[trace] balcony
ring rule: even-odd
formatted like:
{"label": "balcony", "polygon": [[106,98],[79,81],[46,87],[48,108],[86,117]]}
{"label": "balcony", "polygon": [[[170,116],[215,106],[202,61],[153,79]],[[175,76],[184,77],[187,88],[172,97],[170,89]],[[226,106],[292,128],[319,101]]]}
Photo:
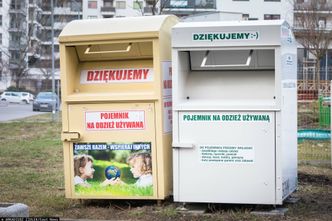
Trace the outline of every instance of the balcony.
{"label": "balcony", "polygon": [[8,50],[11,51],[19,51],[20,50],[20,46],[18,42],[16,42],[10,41],[9,44]]}
{"label": "balcony", "polygon": [[36,36],[31,36],[30,39],[32,41],[41,42],[41,40],[38,35],[34,35]]}
{"label": "balcony", "polygon": [[[44,61],[47,60],[51,60],[52,58],[51,54],[50,56],[51,53],[46,53],[42,55],[41,54],[40,59]],[[55,60],[61,59],[60,58],[60,53],[58,52],[54,52],[54,56]]]}
{"label": "balcony", "polygon": [[22,28],[16,27],[9,27],[8,30],[8,32],[13,33],[17,33],[15,32],[19,33],[24,32],[27,30]]}
{"label": "balcony", "polygon": [[295,15],[294,19],[293,28],[294,32],[306,33],[315,31],[323,33],[326,32],[331,32],[332,30],[332,21],[331,19],[327,20],[322,19],[317,22],[319,23],[314,26],[314,23],[310,23],[310,25],[307,25],[307,23],[302,21],[303,17],[296,17]]}
{"label": "balcony", "polygon": [[43,11],[47,11],[51,12],[51,5],[46,1],[45,0],[41,6],[42,11],[45,12]]}
{"label": "balcony", "polygon": [[41,50],[35,49],[30,49],[28,53],[27,52],[29,64],[34,63],[34,61],[38,60],[41,56],[40,51]]}
{"label": "balcony", "polygon": [[105,7],[101,7],[101,14],[104,15],[115,15],[115,7],[109,6],[103,6]]}
{"label": "balcony", "polygon": [[10,10],[9,8],[9,13],[12,14],[21,14],[25,16],[27,15],[27,9],[21,8],[16,8],[18,9],[12,8]]}
{"label": "balcony", "polygon": [[309,2],[306,2],[302,3],[296,3],[294,6],[294,13],[314,12],[317,13],[326,13],[330,14],[332,10],[332,4],[330,3],[318,4],[320,3],[315,2],[313,3]]}
{"label": "balcony", "polygon": [[[62,15],[66,16],[67,15],[74,15],[81,14],[83,13],[78,10],[72,10],[72,8],[68,7],[55,7],[54,10],[54,15]],[[47,13],[49,12],[45,13],[45,14],[49,14]]]}

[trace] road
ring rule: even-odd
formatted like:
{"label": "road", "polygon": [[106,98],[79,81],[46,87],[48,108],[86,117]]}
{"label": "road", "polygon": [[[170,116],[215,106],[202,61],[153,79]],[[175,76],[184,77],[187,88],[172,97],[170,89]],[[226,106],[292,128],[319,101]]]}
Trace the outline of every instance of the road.
{"label": "road", "polygon": [[28,104],[18,104],[2,102],[0,100],[0,122],[6,122],[4,121],[14,120],[27,117],[44,113],[45,112],[33,112],[32,109],[32,103]]}

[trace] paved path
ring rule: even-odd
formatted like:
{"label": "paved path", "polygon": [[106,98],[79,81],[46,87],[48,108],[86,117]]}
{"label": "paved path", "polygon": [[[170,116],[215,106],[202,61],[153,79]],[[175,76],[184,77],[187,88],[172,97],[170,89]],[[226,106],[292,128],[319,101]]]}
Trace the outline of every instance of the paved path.
{"label": "paved path", "polygon": [[46,113],[44,112],[33,112],[32,109],[32,104],[16,104],[5,102],[0,101],[0,122],[11,121],[9,120],[14,120],[31,116]]}

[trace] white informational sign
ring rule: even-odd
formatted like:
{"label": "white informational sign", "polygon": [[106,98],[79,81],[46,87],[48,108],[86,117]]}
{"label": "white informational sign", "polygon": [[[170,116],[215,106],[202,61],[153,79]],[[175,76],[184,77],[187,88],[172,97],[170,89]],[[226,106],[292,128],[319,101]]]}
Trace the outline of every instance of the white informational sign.
{"label": "white informational sign", "polygon": [[203,163],[211,163],[230,164],[228,163],[235,164],[249,164],[254,163],[255,158],[254,147],[250,146],[232,146],[206,145],[202,145],[199,152],[200,156],[200,161]]}
{"label": "white informational sign", "polygon": [[284,53],[286,54],[282,54],[281,59],[281,65],[283,72],[283,77],[282,75],[283,80],[287,80],[291,79],[296,80],[297,78],[297,60],[296,54],[288,53]]}
{"label": "white informational sign", "polygon": [[162,89],[163,97],[163,117],[164,133],[168,133],[172,131],[172,66],[171,61],[164,61],[163,63],[162,61],[162,66],[163,86],[163,91]]}
{"label": "white informational sign", "polygon": [[145,117],[145,112],[142,110],[134,110],[136,111],[128,110],[124,110],[122,111],[93,111],[85,112],[85,126],[86,130],[91,131],[117,130],[144,130],[146,126]]}
{"label": "white informational sign", "polygon": [[129,68],[123,69],[125,68],[117,69],[108,69],[104,68],[106,69],[95,69],[83,70],[81,71],[80,82],[81,84],[85,84],[116,83],[126,83],[145,82],[149,82],[153,81],[153,75],[154,77],[153,69],[151,68]]}

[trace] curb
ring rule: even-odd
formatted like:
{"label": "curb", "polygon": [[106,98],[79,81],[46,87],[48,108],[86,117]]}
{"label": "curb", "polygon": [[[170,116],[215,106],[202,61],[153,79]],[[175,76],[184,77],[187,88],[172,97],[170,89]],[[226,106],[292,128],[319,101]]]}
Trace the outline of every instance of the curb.
{"label": "curb", "polygon": [[29,217],[29,208],[27,205],[20,203],[0,203],[0,217]]}

